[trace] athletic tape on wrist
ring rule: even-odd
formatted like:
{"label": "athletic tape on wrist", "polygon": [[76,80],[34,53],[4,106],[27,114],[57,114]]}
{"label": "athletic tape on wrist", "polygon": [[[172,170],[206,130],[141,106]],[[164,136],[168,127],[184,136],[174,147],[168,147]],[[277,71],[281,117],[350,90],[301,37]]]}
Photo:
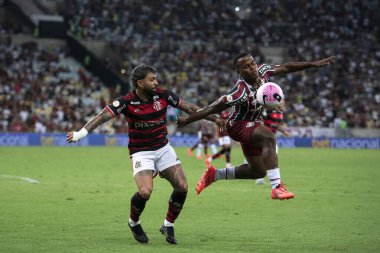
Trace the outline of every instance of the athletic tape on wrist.
{"label": "athletic tape on wrist", "polygon": [[88,131],[84,128],[81,129],[81,130],[77,132],[73,132],[73,141],[78,141],[83,138],[88,134]]}

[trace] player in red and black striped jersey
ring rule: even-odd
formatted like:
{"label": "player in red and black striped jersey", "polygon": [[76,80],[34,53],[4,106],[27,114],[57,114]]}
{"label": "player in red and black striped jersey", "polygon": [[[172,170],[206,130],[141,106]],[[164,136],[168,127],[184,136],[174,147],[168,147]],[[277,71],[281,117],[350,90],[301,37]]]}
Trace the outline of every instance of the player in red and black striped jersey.
{"label": "player in red and black striped jersey", "polygon": [[240,142],[245,157],[248,163],[237,166],[233,168],[215,169],[212,165],[208,165],[204,173],[198,182],[197,189],[198,194],[206,187],[210,185],[215,181],[222,179],[255,179],[262,178],[268,175],[272,188],[271,199],[286,199],[293,198],[294,194],[287,191],[281,182],[277,156],[275,150],[276,141],[273,133],[268,128],[261,124],[261,117],[263,108],[258,102],[256,98],[256,93],[261,84],[267,81],[270,76],[274,75],[290,73],[310,68],[319,68],[334,62],[335,58],[331,57],[320,60],[309,62],[292,62],[274,66],[266,64],[258,65],[249,53],[242,53],[235,57],[233,63],[236,71],[241,78],[227,94],[221,97],[210,105],[200,110],[186,118],[180,116],[177,121],[178,126],[181,127],[203,118],[211,114],[219,113],[228,108],[232,110],[230,113],[227,124],[227,129],[230,137],[236,141]]}
{"label": "player in red and black striped jersey", "polygon": [[[160,232],[165,235],[168,242],[173,244],[177,243],[174,233],[174,222],[180,213],[186,199],[188,188],[187,181],[182,168],[181,163],[177,157],[167,138],[167,126],[166,117],[168,105],[179,109],[189,114],[194,112],[200,108],[183,100],[173,92],[159,88],[157,82],[155,69],[149,66],[144,65],[140,65],[133,70],[131,76],[131,83],[135,89],[124,96],[119,97],[106,107],[96,116],[92,119],[78,132],[69,132],[67,135],[67,142],[75,142],[86,136],[90,132],[100,125],[122,114],[127,118],[128,122],[129,146],[128,144],[129,152],[132,162],[135,179],[138,189],[131,199],[131,203],[129,225],[135,239],[141,243],[147,243],[148,239],[140,223],[140,216],[144,209],[146,203],[149,199],[153,188],[153,178],[158,172],[161,177],[169,181],[174,188],[169,200],[169,205],[164,223],[160,228]],[[211,116],[210,120],[214,121],[221,125],[223,123],[217,116]]]}
{"label": "player in red and black striped jersey", "polygon": [[277,131],[282,133],[285,137],[290,137],[290,133],[287,129],[283,127],[284,117],[284,112],[282,108],[268,108],[264,110],[263,115],[263,122],[264,126],[265,126],[275,134],[277,133]]}

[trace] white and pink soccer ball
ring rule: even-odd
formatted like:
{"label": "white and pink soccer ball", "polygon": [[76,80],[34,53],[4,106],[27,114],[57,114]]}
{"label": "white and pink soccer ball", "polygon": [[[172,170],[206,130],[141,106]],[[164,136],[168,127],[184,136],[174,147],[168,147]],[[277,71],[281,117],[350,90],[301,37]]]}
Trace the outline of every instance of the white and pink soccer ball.
{"label": "white and pink soccer ball", "polygon": [[280,86],[278,84],[271,82],[267,82],[259,87],[256,94],[256,97],[259,103],[268,107],[272,107],[274,108],[280,106],[281,101],[284,99],[284,95],[282,90]]}

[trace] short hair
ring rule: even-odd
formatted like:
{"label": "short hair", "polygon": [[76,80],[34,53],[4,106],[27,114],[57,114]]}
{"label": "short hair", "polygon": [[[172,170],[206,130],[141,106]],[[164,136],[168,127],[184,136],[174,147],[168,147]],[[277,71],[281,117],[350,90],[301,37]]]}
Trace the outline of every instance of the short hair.
{"label": "short hair", "polygon": [[233,58],[233,66],[236,71],[237,67],[237,63],[239,59],[244,57],[246,56],[250,56],[251,54],[247,52],[243,52],[238,54]]}
{"label": "short hair", "polygon": [[132,87],[137,88],[137,81],[140,80],[144,79],[147,75],[149,73],[151,73],[156,74],[156,70],[151,66],[145,65],[143,64],[138,66],[133,69],[131,75],[130,80]]}

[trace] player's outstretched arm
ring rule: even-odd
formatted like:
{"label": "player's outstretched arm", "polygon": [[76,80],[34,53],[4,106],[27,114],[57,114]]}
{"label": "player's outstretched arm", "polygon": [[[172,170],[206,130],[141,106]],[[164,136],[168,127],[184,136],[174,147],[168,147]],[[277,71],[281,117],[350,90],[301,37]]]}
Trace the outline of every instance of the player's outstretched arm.
{"label": "player's outstretched arm", "polygon": [[88,133],[92,131],[100,125],[108,121],[114,117],[105,107],[101,112],[85,124],[85,125],[80,131],[76,132],[77,131],[72,131],[67,133],[67,142],[72,143],[72,142],[76,142],[85,137]]}
{"label": "player's outstretched arm", "polygon": [[275,73],[276,75],[281,74],[285,74],[299,71],[310,68],[319,68],[331,64],[335,62],[335,56],[330,56],[330,57],[319,60],[307,62],[290,62],[279,65],[275,65],[274,67]]}
{"label": "player's outstretched arm", "polygon": [[[219,113],[227,108],[227,107],[223,100],[219,99],[210,105],[203,108],[201,108],[197,107],[196,111],[188,112],[186,113],[191,114],[187,117],[178,117],[177,120],[177,124],[179,127],[183,127],[191,123],[207,117],[211,117],[208,115]],[[215,116],[219,121],[219,119],[216,115],[212,115]],[[214,119],[213,121],[217,123]]]}

